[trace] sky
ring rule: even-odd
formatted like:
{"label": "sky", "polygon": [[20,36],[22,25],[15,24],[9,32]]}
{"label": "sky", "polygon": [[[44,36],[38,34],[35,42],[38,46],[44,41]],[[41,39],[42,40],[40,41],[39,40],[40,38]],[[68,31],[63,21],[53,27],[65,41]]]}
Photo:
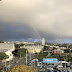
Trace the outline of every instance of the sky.
{"label": "sky", "polygon": [[37,42],[42,41],[40,40],[44,37],[47,42],[51,42],[55,43],[53,42],[64,43],[62,42],[68,43],[72,43],[72,0],[3,0],[1,1],[0,2],[0,40],[5,40],[9,41],[7,40],[14,41],[32,41]]}

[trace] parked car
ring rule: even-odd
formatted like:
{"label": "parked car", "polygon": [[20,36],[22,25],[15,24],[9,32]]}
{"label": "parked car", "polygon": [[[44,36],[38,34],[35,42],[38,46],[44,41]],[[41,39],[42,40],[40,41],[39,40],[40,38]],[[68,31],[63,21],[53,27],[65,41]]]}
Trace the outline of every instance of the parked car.
{"label": "parked car", "polygon": [[19,63],[19,61],[19,60],[15,62],[18,63]]}
{"label": "parked car", "polygon": [[63,69],[63,66],[61,65],[59,65],[55,68],[59,70]]}
{"label": "parked car", "polygon": [[54,66],[53,69],[56,69],[57,66]]}

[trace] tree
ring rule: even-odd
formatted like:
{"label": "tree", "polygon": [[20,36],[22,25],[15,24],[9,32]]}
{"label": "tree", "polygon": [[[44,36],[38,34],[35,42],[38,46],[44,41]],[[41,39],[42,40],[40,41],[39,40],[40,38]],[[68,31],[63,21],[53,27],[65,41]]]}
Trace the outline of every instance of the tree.
{"label": "tree", "polygon": [[2,70],[2,66],[0,66],[0,70]]}
{"label": "tree", "polygon": [[7,72],[38,72],[38,70],[30,66],[20,65],[18,66],[16,66],[12,69]]}
{"label": "tree", "polygon": [[1,65],[0,68],[0,72],[2,72],[3,67]]}
{"label": "tree", "polygon": [[22,44],[21,42],[20,46],[24,46],[23,42]]}
{"label": "tree", "polygon": [[71,45],[70,43],[69,48],[72,49],[72,44]]}
{"label": "tree", "polygon": [[65,53],[69,53],[70,51],[70,49],[65,49],[64,51]]}
{"label": "tree", "polygon": [[67,57],[67,61],[68,61],[72,62],[72,55],[68,55]]}
{"label": "tree", "polygon": [[17,56],[21,57],[25,55],[26,53],[26,49],[22,48],[23,49],[18,49],[17,54]]}
{"label": "tree", "polygon": [[4,41],[0,41],[0,43],[4,43]]}
{"label": "tree", "polygon": [[49,47],[48,46],[44,46],[43,52],[44,51],[49,50]]}
{"label": "tree", "polygon": [[17,49],[20,48],[20,44],[15,44],[15,48]]}
{"label": "tree", "polygon": [[63,61],[64,59],[62,55],[58,54],[56,54],[52,55],[53,58],[57,58],[58,60]]}
{"label": "tree", "polygon": [[40,52],[38,56],[37,57],[41,62],[43,59],[44,57],[45,59],[48,54],[48,52]]}
{"label": "tree", "polygon": [[0,52],[0,60],[2,60],[8,58],[9,56],[4,53],[5,52]]}

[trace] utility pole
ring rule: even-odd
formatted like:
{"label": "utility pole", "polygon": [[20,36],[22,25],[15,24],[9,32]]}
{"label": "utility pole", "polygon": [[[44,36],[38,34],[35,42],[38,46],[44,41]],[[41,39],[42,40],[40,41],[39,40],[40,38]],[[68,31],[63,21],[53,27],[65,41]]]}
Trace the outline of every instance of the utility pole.
{"label": "utility pole", "polygon": [[40,66],[38,62],[37,64],[38,72],[39,72],[39,66]]}
{"label": "utility pole", "polygon": [[5,61],[5,68],[6,66],[6,59]]}
{"label": "utility pole", "polygon": [[5,61],[5,68],[4,66],[5,71],[7,71],[6,64],[6,58]]}
{"label": "utility pole", "polygon": [[27,64],[27,49],[26,51],[26,66]]}
{"label": "utility pole", "polygon": [[31,60],[31,52],[30,54],[30,62]]}
{"label": "utility pole", "polygon": [[34,69],[35,67],[35,60],[34,62]]}

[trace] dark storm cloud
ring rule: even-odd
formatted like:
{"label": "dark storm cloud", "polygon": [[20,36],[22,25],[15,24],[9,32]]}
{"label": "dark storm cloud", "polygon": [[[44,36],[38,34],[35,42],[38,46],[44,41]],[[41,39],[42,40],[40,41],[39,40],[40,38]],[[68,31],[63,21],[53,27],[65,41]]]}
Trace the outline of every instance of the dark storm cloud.
{"label": "dark storm cloud", "polygon": [[37,37],[37,36],[30,26],[24,25],[19,24],[15,26],[16,25],[12,25],[0,23],[0,40],[15,40],[13,39],[17,40],[30,38]]}
{"label": "dark storm cloud", "polygon": [[[39,39],[43,37],[44,37],[50,41],[51,40],[58,41],[58,39],[61,41],[67,38],[67,39],[72,38],[72,3],[71,5],[72,1],[72,0],[2,0],[0,3],[0,22],[4,23],[3,24],[3,27],[1,23],[0,25],[0,33],[2,38],[0,39],[4,38],[2,39],[22,39],[26,38],[24,39],[28,38],[28,40]],[[6,37],[3,36],[5,35]]]}

